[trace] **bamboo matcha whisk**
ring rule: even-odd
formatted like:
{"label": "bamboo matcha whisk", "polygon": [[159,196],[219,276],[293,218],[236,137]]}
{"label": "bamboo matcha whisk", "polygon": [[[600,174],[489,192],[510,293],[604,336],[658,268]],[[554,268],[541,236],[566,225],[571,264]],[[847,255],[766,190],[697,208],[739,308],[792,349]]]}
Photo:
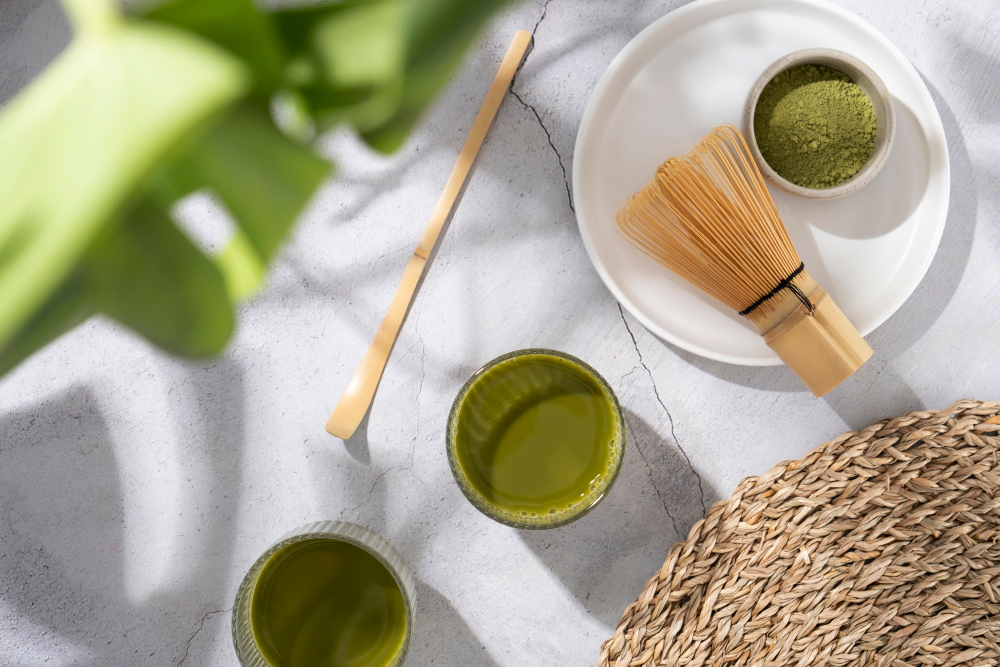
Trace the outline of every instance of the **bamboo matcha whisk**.
{"label": "bamboo matcha whisk", "polygon": [[726,125],[714,129],[686,156],[667,159],[657,170],[652,181],[623,204],[614,218],[620,233],[653,258],[751,321],[773,350],[817,397],[823,395],[846,379],[873,354],[870,347],[826,292],[810,277],[793,246],[742,135],[734,126]]}

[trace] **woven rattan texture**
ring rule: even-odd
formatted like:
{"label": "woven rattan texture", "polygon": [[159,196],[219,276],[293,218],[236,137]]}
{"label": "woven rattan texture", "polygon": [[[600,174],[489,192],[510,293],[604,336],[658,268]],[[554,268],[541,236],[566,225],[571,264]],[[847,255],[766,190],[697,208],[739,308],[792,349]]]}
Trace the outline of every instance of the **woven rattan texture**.
{"label": "woven rattan texture", "polygon": [[638,600],[627,608],[614,636],[603,644],[599,666],[708,665],[787,666],[826,665],[1000,665],[1000,469],[997,458],[1000,403],[965,400],[941,412],[916,412],[840,436],[798,461],[782,463],[763,476],[743,479],[730,500],[716,503],[683,542],[672,547],[661,570],[646,585]]}

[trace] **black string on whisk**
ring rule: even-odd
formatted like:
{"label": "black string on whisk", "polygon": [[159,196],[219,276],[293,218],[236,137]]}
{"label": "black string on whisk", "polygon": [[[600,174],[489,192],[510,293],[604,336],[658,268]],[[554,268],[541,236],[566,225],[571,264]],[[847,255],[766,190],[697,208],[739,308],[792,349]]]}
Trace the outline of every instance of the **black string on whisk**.
{"label": "black string on whisk", "polygon": [[802,291],[799,287],[792,282],[804,269],[804,263],[801,263],[789,276],[784,279],[775,287],[747,308],[739,312],[742,317],[747,315],[784,289],[789,289],[808,310],[810,315],[814,315],[815,307],[808,297]]}

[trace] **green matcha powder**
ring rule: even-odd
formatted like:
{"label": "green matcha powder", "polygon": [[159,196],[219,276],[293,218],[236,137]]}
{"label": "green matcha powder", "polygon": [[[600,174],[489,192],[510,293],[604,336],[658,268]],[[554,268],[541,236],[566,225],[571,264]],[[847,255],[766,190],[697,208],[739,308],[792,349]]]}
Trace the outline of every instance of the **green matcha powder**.
{"label": "green matcha powder", "polygon": [[765,86],[755,107],[754,128],[757,144],[764,159],[783,178],[805,188],[822,189],[837,186],[850,178],[862,168],[872,154],[877,126],[873,106],[867,95],[844,73],[824,66],[800,65],[780,73]]}

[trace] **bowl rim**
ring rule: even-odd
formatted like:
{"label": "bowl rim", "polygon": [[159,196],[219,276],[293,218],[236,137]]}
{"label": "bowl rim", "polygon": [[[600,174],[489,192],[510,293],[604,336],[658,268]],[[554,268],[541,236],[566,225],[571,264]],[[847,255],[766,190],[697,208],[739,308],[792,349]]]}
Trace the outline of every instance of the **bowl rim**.
{"label": "bowl rim", "polygon": [[[895,112],[893,100],[881,78],[862,60],[845,52],[828,48],[811,48],[792,52],[777,59],[760,74],[751,88],[745,104],[743,116],[743,131],[754,160],[765,177],[774,184],[787,192],[810,199],[833,199],[853,193],[871,181],[884,165],[893,146],[895,130]],[[874,148],[868,160],[857,173],[841,184],[830,188],[809,188],[795,184],[779,175],[764,159],[757,144],[754,129],[754,116],[756,105],[762,91],[773,78],[782,72],[800,65],[813,63],[837,69],[836,63],[840,63],[855,71],[845,73],[853,79],[862,78],[879,94],[876,100],[865,90],[874,107],[877,103],[883,110],[885,140]],[[823,59],[827,62],[815,62]],[[861,85],[863,92],[866,86]]]}
{"label": "bowl rim", "polygon": [[[598,371],[577,357],[554,349],[538,348],[525,348],[505,353],[489,361],[473,373],[456,395],[449,412],[445,436],[447,456],[452,473],[459,488],[473,506],[492,520],[511,527],[529,530],[557,528],[575,521],[590,512],[603,500],[614,485],[622,468],[627,441],[627,431],[624,413],[617,396],[609,384]],[[610,448],[616,441],[619,445],[614,449],[610,472],[602,486],[576,508],[563,513],[553,520],[547,522],[544,517],[536,517],[534,521],[527,517],[521,519],[492,505],[469,484],[457,461],[456,440],[458,413],[461,403],[473,386],[486,372],[503,363],[524,356],[550,356],[569,362],[596,381],[611,401],[617,428],[609,443]]]}

